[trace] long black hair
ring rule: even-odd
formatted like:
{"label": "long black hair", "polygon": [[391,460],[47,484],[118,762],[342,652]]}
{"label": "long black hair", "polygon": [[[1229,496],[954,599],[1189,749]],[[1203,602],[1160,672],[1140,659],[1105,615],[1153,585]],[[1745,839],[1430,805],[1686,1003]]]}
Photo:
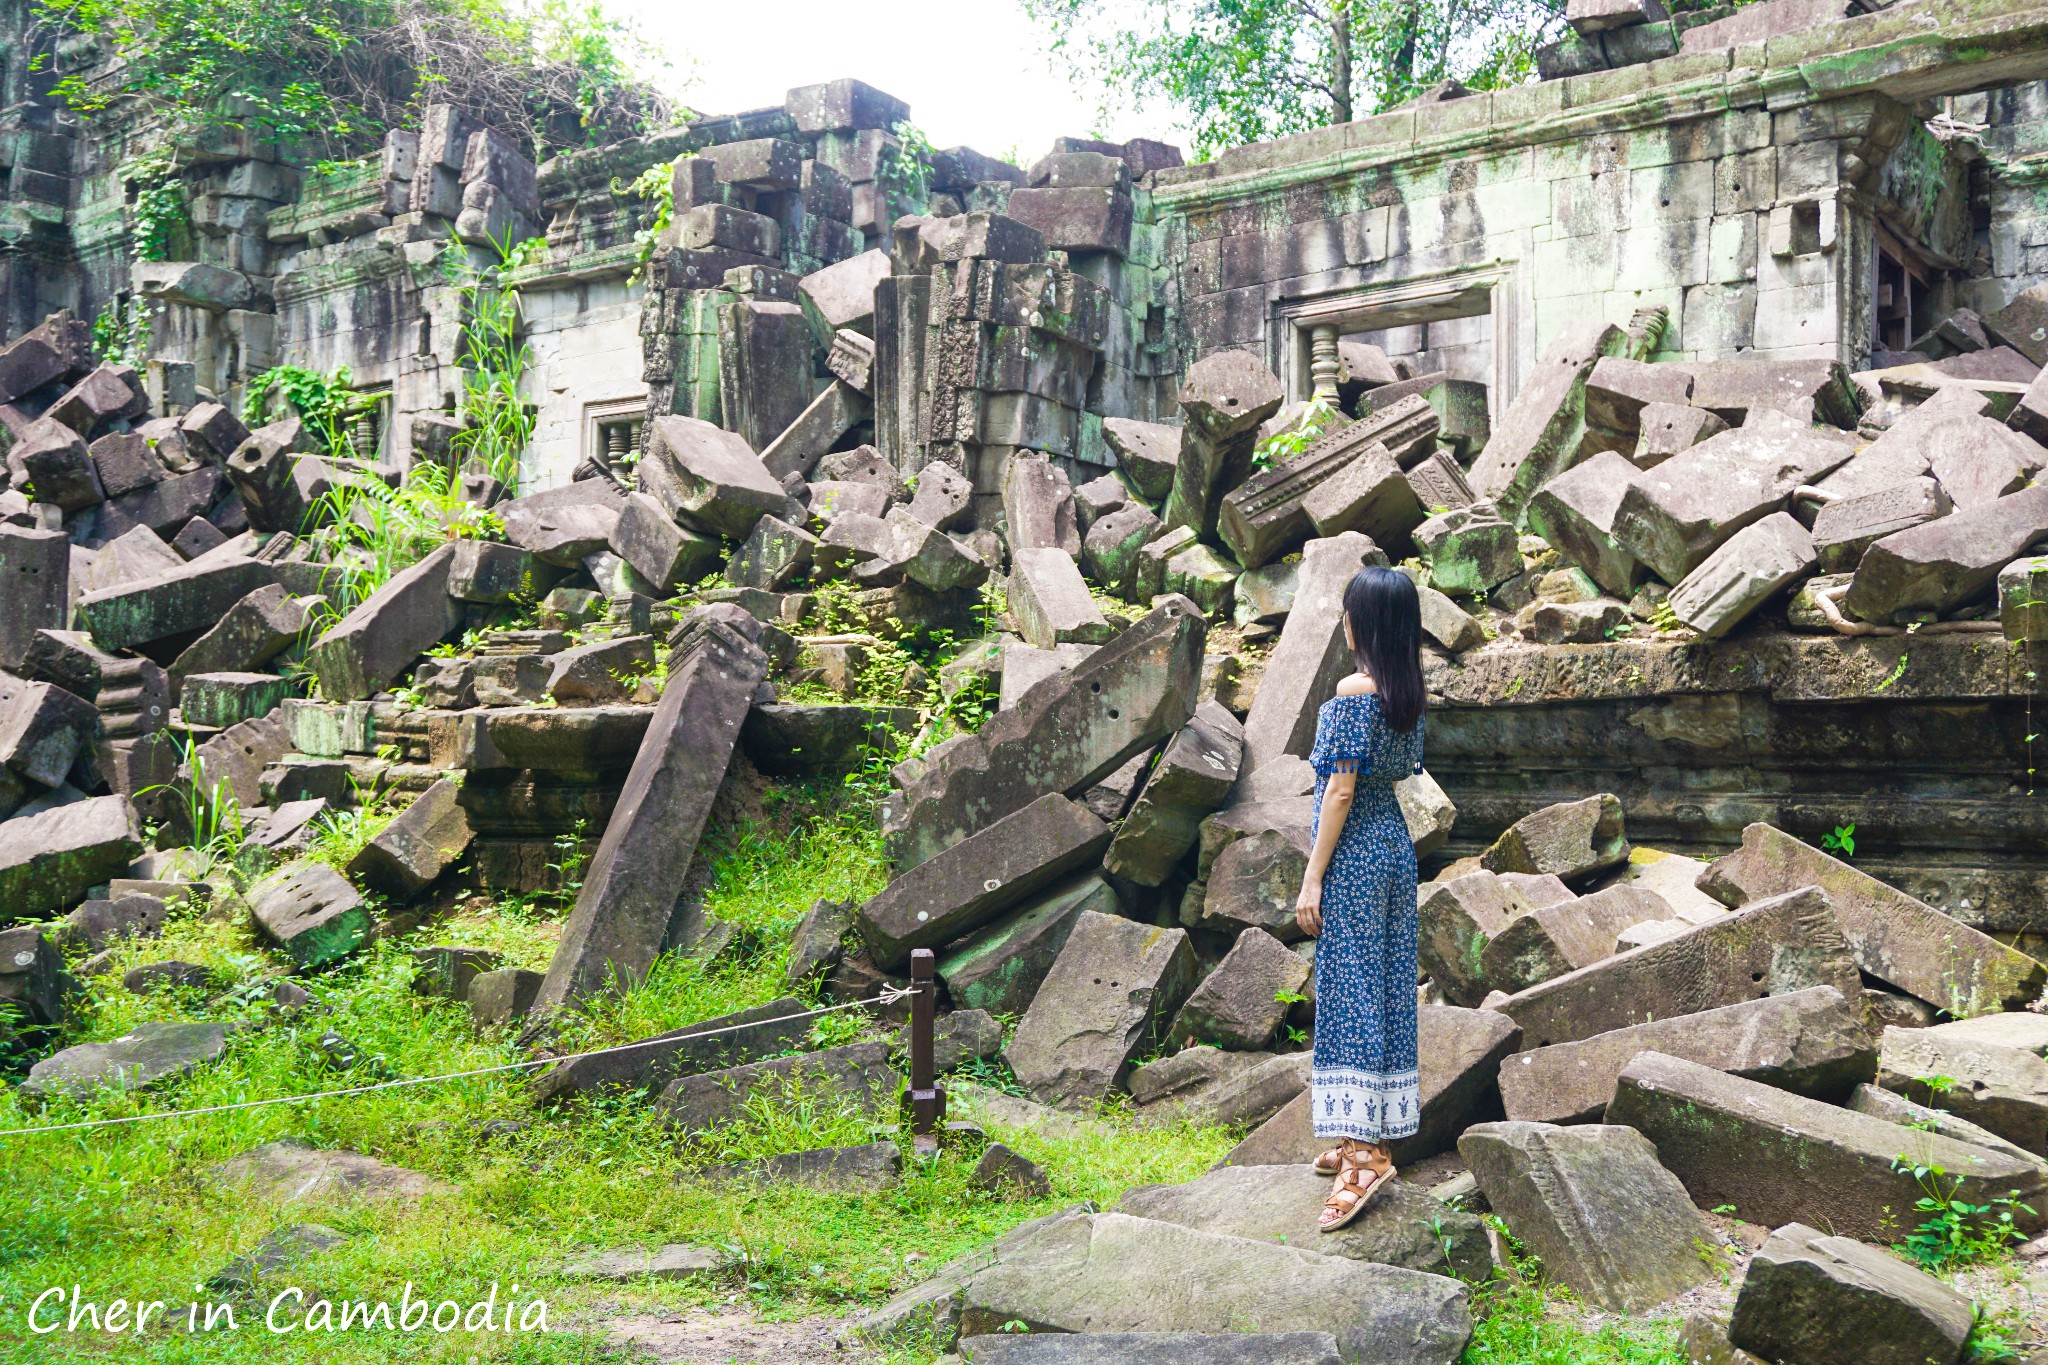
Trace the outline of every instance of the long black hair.
{"label": "long black hair", "polygon": [[1410,577],[1394,569],[1367,566],[1352,577],[1344,592],[1343,607],[1352,631],[1356,669],[1373,677],[1381,703],[1382,714],[1390,728],[1403,732],[1411,730],[1421,717],[1427,701],[1419,659],[1420,626],[1418,593]]}

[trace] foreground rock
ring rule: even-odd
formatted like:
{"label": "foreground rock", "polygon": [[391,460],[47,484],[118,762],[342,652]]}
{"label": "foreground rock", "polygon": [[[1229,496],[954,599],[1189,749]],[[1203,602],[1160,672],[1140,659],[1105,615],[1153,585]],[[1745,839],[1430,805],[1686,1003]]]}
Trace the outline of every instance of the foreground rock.
{"label": "foreground rock", "polygon": [[1501,1066],[1500,1083],[1505,1110],[1511,1119],[1555,1123],[1597,1122],[1612,1098],[1619,1073],[1641,1052],[1659,1052],[1825,1101],[1840,1102],[1859,1084],[1870,1080],[1876,1071],[1877,1051],[1859,1012],[1835,986],[1821,986],[1617,1029],[1584,1040],[1535,1049],[1508,1057]]}
{"label": "foreground rock", "polygon": [[1291,1165],[1225,1166],[1183,1184],[1139,1186],[1125,1194],[1118,1208],[1126,1214],[1178,1224],[1206,1233],[1313,1249],[1319,1253],[1449,1275],[1477,1284],[1492,1272],[1492,1255],[1484,1226],[1475,1215],[1445,1206],[1419,1187],[1398,1179],[1384,1189],[1357,1220],[1334,1234],[1322,1234],[1316,1220],[1330,1189],[1330,1177],[1316,1176],[1305,1162]]}
{"label": "foreground rock", "polygon": [[1572,1128],[1536,1123],[1505,1122],[1476,1125],[1457,1144],[1492,1209],[1543,1263],[1547,1275],[1573,1289],[1589,1304],[1615,1312],[1637,1312],[1663,1302],[1712,1279],[1715,1271],[1701,1250],[1713,1244],[1712,1233],[1677,1178],[1658,1163],[1657,1149],[1631,1128],[1598,1125]]}
{"label": "foreground rock", "polygon": [[1715,861],[1701,878],[1701,888],[1731,907],[1743,907],[1808,885],[1823,888],[1862,971],[1960,1017],[2023,1007],[2041,993],[2048,967],[1990,937],[1765,823],[1745,827],[1741,849]]}
{"label": "foreground rock", "polygon": [[1948,1365],[1957,1360],[1976,1323],[1972,1302],[1946,1285],[1884,1251],[1795,1222],[1777,1229],[1750,1262],[1728,1329],[1731,1344],[1770,1360],[1797,1361],[1804,1365]]}
{"label": "foreground rock", "polygon": [[756,1092],[773,1099],[798,1089],[813,1100],[833,1095],[868,1113],[879,1112],[898,1092],[901,1077],[889,1066],[887,1046],[869,1041],[807,1054],[779,1057],[729,1069],[684,1076],[668,1084],[655,1104],[664,1123],[685,1133],[705,1132],[738,1116]]}
{"label": "foreground rock", "polygon": [[534,1079],[530,1090],[536,1105],[603,1090],[650,1091],[680,1076],[740,1066],[793,1050],[809,1035],[810,1020],[790,1017],[804,1014],[807,1006],[795,997],[785,997],[738,1012],[710,1019],[637,1041],[631,1050],[575,1058],[557,1064]]}
{"label": "foreground rock", "polygon": [[[1899,1159],[1941,1167],[1958,1183],[1954,1198],[1984,1204],[2012,1193],[2039,1210],[2048,1179],[2037,1165],[1931,1133],[1913,1133],[1894,1124],[1656,1053],[1644,1053],[1623,1069],[1606,1121],[1635,1128],[1656,1145],[1660,1162],[1682,1180],[1696,1205],[1707,1208],[1729,1205],[1743,1221],[1774,1224],[1812,1219],[1826,1222],[1843,1236],[1886,1242],[1898,1235],[1900,1211],[1911,1211],[1922,1190]],[[2023,1230],[2039,1225],[2039,1214],[2022,1216]]]}
{"label": "foreground rock", "polygon": [[725,1267],[729,1258],[720,1250],[686,1244],[669,1244],[653,1249],[629,1248],[591,1253],[561,1263],[538,1268],[549,1274],[564,1278],[618,1282],[646,1279],[673,1280],[717,1272]]}
{"label": "foreground rock", "polygon": [[1944,1034],[1939,1030],[1886,1027],[1882,1034],[1877,1084],[1918,1103],[1949,1112],[1980,1126],[2035,1155],[2048,1155],[2048,1064],[2031,1052]]}
{"label": "foreground rock", "polygon": [[21,1094],[40,1100],[60,1096],[82,1100],[101,1090],[126,1092],[144,1090],[181,1077],[226,1054],[227,1026],[215,1023],[166,1023],[148,1022],[109,1042],[81,1044],[61,1051],[37,1063],[20,1086]]}
{"label": "foreground rock", "polygon": [[1019,1081],[1041,1102],[1076,1107],[1092,1106],[1120,1084],[1136,1052],[1159,1033],[1194,986],[1195,954],[1184,929],[1161,929],[1113,916],[1083,912],[1003,1054]]}
{"label": "foreground rock", "polygon": [[0,915],[8,919],[41,917],[59,913],[83,899],[90,888],[125,873],[127,866],[143,852],[143,830],[137,813],[126,796],[113,795],[93,798],[0,822],[0,907]]}
{"label": "foreground rock", "polygon": [[776,1155],[744,1163],[708,1168],[703,1174],[708,1179],[741,1179],[799,1185],[820,1193],[860,1196],[892,1190],[899,1184],[903,1165],[901,1154],[893,1142],[880,1142],[851,1147],[824,1148]]}
{"label": "foreground rock", "polygon": [[1252,1333],[1229,1331],[1211,1334],[1182,1332],[1001,1334],[970,1337],[961,1342],[962,1357],[979,1365],[1339,1365],[1342,1360],[1335,1337],[1320,1332]]}
{"label": "foreground rock", "polygon": [[1466,1286],[1448,1278],[1234,1237],[1212,1236],[1163,1222],[1114,1212],[1056,1220],[1007,1246],[996,1265],[974,1277],[966,1286],[959,1325],[963,1337],[993,1333],[1015,1320],[1036,1331],[1101,1333],[1173,1330],[1204,1332],[1332,1332],[1344,1360],[1396,1365],[1450,1365],[1463,1351],[1471,1330]]}
{"label": "foreground rock", "polygon": [[667,941],[686,888],[686,875],[755,692],[767,674],[768,662],[758,645],[723,620],[699,622],[671,660],[670,675],[564,929],[535,1007],[544,1012],[617,984],[641,979]]}

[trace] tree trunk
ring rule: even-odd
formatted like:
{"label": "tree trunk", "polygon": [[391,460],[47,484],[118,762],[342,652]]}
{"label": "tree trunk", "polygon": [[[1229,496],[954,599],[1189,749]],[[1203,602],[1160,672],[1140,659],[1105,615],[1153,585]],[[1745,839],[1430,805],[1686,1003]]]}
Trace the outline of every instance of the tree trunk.
{"label": "tree trunk", "polygon": [[1330,18],[1332,107],[1331,124],[1347,123],[1353,119],[1352,41],[1348,0],[1335,0]]}

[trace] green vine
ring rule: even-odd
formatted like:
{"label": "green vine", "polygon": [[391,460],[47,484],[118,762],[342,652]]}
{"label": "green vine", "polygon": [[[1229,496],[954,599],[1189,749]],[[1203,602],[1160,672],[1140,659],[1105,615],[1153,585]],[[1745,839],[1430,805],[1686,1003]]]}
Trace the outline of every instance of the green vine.
{"label": "green vine", "polygon": [[522,460],[533,435],[536,418],[519,391],[532,356],[519,334],[522,306],[517,289],[503,282],[505,276],[532,262],[546,247],[544,238],[491,243],[499,264],[479,269],[461,242],[452,241],[442,254],[442,269],[462,298],[465,321],[460,356],[462,387],[459,404],[463,425],[452,439],[459,458],[500,481],[508,490],[517,487]]}
{"label": "green vine", "polygon": [[934,149],[926,134],[914,124],[902,120],[892,130],[899,145],[888,152],[878,169],[877,181],[890,202],[906,204],[918,212],[923,212],[930,194]]}
{"label": "green vine", "polygon": [[652,206],[652,212],[633,236],[637,263],[628,283],[637,283],[647,270],[662,234],[672,225],[674,210],[674,172],[682,157],[672,162],[659,163],[644,170],[629,184],[614,178],[610,187],[614,196],[633,196]]}
{"label": "green vine", "polygon": [[245,400],[243,419],[252,428],[275,421],[279,403],[312,428],[330,454],[346,455],[352,453],[345,431],[346,420],[354,398],[351,373],[345,365],[327,373],[284,364],[262,372],[249,383]]}
{"label": "green vine", "polygon": [[146,358],[152,333],[152,322],[146,303],[137,297],[129,296],[110,300],[101,307],[92,325],[93,353],[101,363],[140,366]]}

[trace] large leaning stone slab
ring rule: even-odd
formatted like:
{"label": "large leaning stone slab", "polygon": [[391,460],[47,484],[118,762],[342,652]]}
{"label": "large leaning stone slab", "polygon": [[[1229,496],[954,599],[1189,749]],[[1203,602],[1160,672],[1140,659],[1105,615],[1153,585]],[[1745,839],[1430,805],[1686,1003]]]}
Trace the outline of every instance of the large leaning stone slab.
{"label": "large leaning stone slab", "polygon": [[1245,351],[1220,351],[1200,359],[1189,369],[1178,399],[1184,415],[1176,470],[1163,515],[1167,527],[1190,527],[1200,536],[1214,538],[1223,496],[1243,482],[1250,472],[1259,425],[1278,410],[1285,397],[1279,381],[1256,357]]}
{"label": "large leaning stone slab", "polygon": [[1711,438],[1638,475],[1630,483],[1614,516],[1615,540],[1667,582],[1677,584],[1736,532],[1780,509],[1796,487],[1812,483],[1850,457],[1851,447],[1807,432],[1773,425],[1755,429],[1741,428]]}
{"label": "large leaning stone slab", "polygon": [[[1923,1133],[1662,1054],[1644,1053],[1623,1070],[1605,1121],[1635,1128],[1656,1145],[1661,1163],[1679,1177],[1699,1207],[1732,1206],[1736,1218],[1768,1225],[1808,1219],[1825,1222],[1845,1236],[1880,1242],[1893,1238],[1923,1192],[1901,1161],[1941,1167],[1958,1182],[1955,1198],[1982,1204],[2012,1192],[2038,1209],[2048,1178],[2037,1165],[1931,1133]],[[2038,1226],[2040,1215],[2021,1215],[2024,1228]]]}
{"label": "large leaning stone slab", "polygon": [[1667,600],[1676,618],[1711,640],[1726,634],[1784,589],[1810,573],[1815,568],[1817,552],[1811,534],[1786,512],[1774,512],[1728,539],[1674,587]]}
{"label": "large leaning stone slab", "polygon": [[0,822],[0,920],[44,917],[61,912],[83,899],[90,888],[125,874],[127,866],[143,852],[143,828],[136,812],[126,796],[109,794]]}
{"label": "large leaning stone slab", "polygon": [[1510,1119],[1552,1123],[1597,1122],[1613,1095],[1618,1074],[1640,1053],[1656,1051],[1829,1102],[1838,1102],[1876,1074],[1876,1046],[1859,1010],[1833,986],[1819,986],[1695,1013],[1654,1020],[1583,1039],[1519,1053],[1503,1061],[1499,1079],[1504,1107]]}
{"label": "large leaning stone slab", "polygon": [[1193,987],[1197,963],[1185,930],[1162,929],[1113,916],[1083,912],[1003,1053],[1017,1079],[1041,1102],[1089,1108],[1119,1085],[1138,1051],[1157,1036]]}
{"label": "large leaning stone slab", "polygon": [[1000,1015],[1024,1013],[1084,910],[1113,916],[1122,913],[1115,892],[1106,881],[1093,873],[1080,874],[1032,898],[994,922],[948,946],[937,959],[937,972],[955,1005]]}
{"label": "large leaning stone slab", "polygon": [[332,701],[364,700],[385,688],[425,652],[461,626],[465,616],[462,603],[448,594],[449,574],[457,548],[451,544],[436,550],[418,563],[397,574],[316,641],[306,656],[325,698]]}
{"label": "large leaning stone slab", "polygon": [[607,1090],[644,1092],[658,1089],[678,1077],[745,1065],[798,1048],[809,1034],[811,1021],[802,1017],[807,1007],[795,997],[784,997],[737,1012],[708,1019],[636,1041],[631,1050],[578,1057],[558,1063],[535,1078],[530,1089],[536,1105]]}
{"label": "large leaning stone slab", "polygon": [[536,1008],[546,1011],[617,984],[642,979],[665,944],[686,901],[686,875],[756,691],[767,675],[767,660],[758,645],[721,620],[699,623],[671,660],[669,676],[556,949]]}
{"label": "large leaning stone slab", "polygon": [[1059,547],[1022,548],[1014,552],[1009,583],[1009,600],[1013,616],[1024,639],[1037,649],[1052,649],[1063,643],[1099,644],[1109,639],[1114,630],[1094,602],[1072,554]]}
{"label": "large leaning stone slab", "polygon": [[[1409,1164],[1455,1147],[1458,1136],[1474,1123],[1499,1116],[1497,1079],[1504,1060],[1514,1052],[1523,1035],[1513,1020],[1497,1011],[1426,1005],[1419,1008],[1418,1028],[1422,1118],[1416,1135],[1392,1144],[1396,1163]],[[1308,1163],[1331,1143],[1314,1135],[1310,1113],[1313,1091],[1306,1091],[1275,1114],[1222,1158],[1225,1165],[1260,1165]]]}
{"label": "large leaning stone slab", "polygon": [[1624,332],[1612,325],[1597,322],[1580,325],[1554,341],[1497,420],[1484,449],[1475,458],[1470,473],[1473,490],[1481,498],[1496,502],[1505,514],[1518,518],[1538,489],[1577,459],[1585,429],[1586,381],[1600,358],[1619,354],[1628,341]]}
{"label": "large leaning stone slab", "polygon": [[360,893],[339,873],[321,863],[299,862],[279,870],[250,887],[248,898],[257,927],[302,970],[316,969],[347,957],[368,941],[372,916]]}
{"label": "large leaning stone slab", "polygon": [[704,1132],[740,1116],[749,1100],[757,1094],[772,1102],[798,1090],[815,1102],[835,1097],[870,1114],[879,1112],[896,1098],[901,1079],[889,1065],[887,1045],[871,1041],[810,1053],[776,1057],[727,1069],[682,1076],[668,1084],[654,1104],[662,1122],[684,1132]]}
{"label": "large leaning stone slab", "polygon": [[1099,1332],[1171,1330],[1210,1332],[1332,1331],[1344,1360],[1379,1365],[1449,1365],[1462,1353],[1471,1331],[1466,1286],[1445,1277],[1235,1237],[1213,1236],[1165,1222],[1113,1212],[1056,1221],[1006,1246],[996,1265],[968,1282],[960,1320],[963,1337],[995,1332],[1013,1319],[1036,1331]]}
{"label": "large leaning stone slab", "polygon": [[2041,1157],[1980,1126],[1952,1113],[1917,1103],[1893,1091],[1871,1084],[1860,1084],[1852,1091],[1844,1107],[1912,1130],[1937,1133],[1970,1145],[1998,1152],[2040,1165],[2048,1165]]}
{"label": "large leaning stone slab", "polygon": [[1333,1234],[1319,1233],[1316,1218],[1330,1190],[1330,1177],[1318,1176],[1306,1164],[1220,1167],[1183,1184],[1138,1186],[1125,1194],[1118,1207],[1123,1213],[1177,1224],[1211,1234],[1313,1248],[1321,1253],[1483,1282],[1492,1271],[1492,1257],[1484,1227],[1475,1215],[1451,1208],[1430,1197],[1421,1187],[1397,1179],[1378,1195],[1356,1221]]}
{"label": "large leaning stone slab", "polygon": [[905,966],[913,949],[943,945],[981,927],[1069,873],[1095,864],[1111,840],[1108,826],[1081,805],[1053,792],[903,873],[859,910],[854,923],[879,967],[891,971]]}
{"label": "large leaning stone slab", "polygon": [[7,584],[8,609],[0,614],[0,668],[21,670],[40,629],[62,630],[68,622],[71,608],[70,583],[70,541],[62,531],[0,524],[0,580]]}
{"label": "large leaning stone slab", "polygon": [[1768,1359],[1811,1365],[1950,1365],[1959,1358],[1977,1320],[1971,1301],[1945,1284],[1886,1251],[1795,1222],[1777,1229],[1749,1263],[1729,1327],[1730,1344]]}
{"label": "large leaning stone slab", "polygon": [[1226,799],[1238,776],[1242,755],[1242,725],[1225,709],[1212,700],[1197,708],[1196,715],[1161,752],[1136,800],[1119,827],[1105,858],[1106,870],[1141,885],[1158,886],[1197,843],[1201,821]]}
{"label": "large leaning stone slab", "polygon": [[467,852],[473,835],[467,813],[460,802],[461,788],[457,782],[443,778],[423,792],[352,859],[347,870],[354,879],[390,897],[402,900],[421,893]]}
{"label": "large leaning stone slab", "polygon": [[289,596],[281,585],[267,584],[237,601],[214,625],[177,656],[168,671],[172,687],[180,687],[185,677],[208,673],[250,671],[270,662],[303,634],[309,622],[307,600]]}
{"label": "large leaning stone slab", "polygon": [[1887,622],[1899,613],[1944,613],[1991,589],[1999,570],[2048,532],[2048,486],[2035,486],[1877,540],[1865,551],[1842,605],[1850,612],[1866,621]]}
{"label": "large leaning stone slab", "polygon": [[1834,986],[1846,999],[1860,998],[1860,976],[1827,894],[1808,887],[1751,905],[1736,914],[1621,954],[1510,996],[1499,1008],[1522,1027],[1526,1047],[1538,1048],[1585,1039],[1617,1029],[1820,985]]}
{"label": "large leaning stone slab", "polygon": [[83,1044],[64,1049],[36,1064],[20,1087],[22,1094],[41,1100],[57,1096],[84,1099],[101,1090],[138,1091],[177,1079],[225,1054],[227,1026],[216,1023],[175,1023],[145,1022],[110,1042]]}
{"label": "large leaning stone slab", "polygon": [[1614,536],[1615,520],[1624,494],[1639,471],[1632,462],[1612,450],[1602,451],[1549,479],[1530,501],[1528,512],[1529,527],[1580,567],[1604,590],[1625,598],[1633,592],[1640,573],[1637,559]]}
{"label": "large leaning stone slab", "polygon": [[1940,1034],[1937,1030],[1886,1027],[1881,1036],[1878,1085],[1922,1104],[1950,1112],[1983,1127],[2034,1155],[2048,1155],[2048,1063],[2029,1051]]}
{"label": "large leaning stone slab", "polygon": [[1293,605],[1269,660],[1246,721],[1239,800],[1258,771],[1289,755],[1305,758],[1313,742],[1317,710],[1333,693],[1338,680],[1351,670],[1342,626],[1342,596],[1352,577],[1369,563],[1383,563],[1385,557],[1369,538],[1355,531],[1311,541],[1304,547]]}
{"label": "large leaning stone slab", "polygon": [[1744,829],[1742,848],[1715,861],[1701,878],[1701,888],[1729,906],[1740,907],[1807,885],[1823,888],[1862,970],[1959,1018],[2025,1006],[2041,993],[2048,967],[1982,933],[1765,823],[1757,822]]}
{"label": "large leaning stone slab", "polygon": [[180,642],[216,626],[232,606],[250,593],[274,581],[274,569],[253,559],[232,557],[209,562],[200,560],[151,578],[126,582],[82,597],[78,603],[79,618],[101,648],[114,651],[151,645],[160,641]]}
{"label": "large leaning stone slab", "polygon": [[1600,1125],[1565,1128],[1545,1123],[1509,1122],[1475,1125],[1460,1138],[1458,1148],[1495,1213],[1543,1263],[1547,1276],[1568,1286],[1591,1305],[1614,1312],[1636,1313],[1678,1296],[1715,1277],[1715,1268],[1702,1251],[1712,1246],[1712,1233],[1679,1180],[1658,1163],[1657,1149],[1631,1128]]}
{"label": "large leaning stone slab", "polygon": [[1072,669],[1029,690],[1016,707],[1001,711],[974,736],[951,743],[928,760],[885,805],[881,825],[898,868],[916,865],[1048,793],[1079,796],[1142,751],[1168,738],[1188,722],[1196,707],[1206,623],[1186,598],[1169,598]]}

